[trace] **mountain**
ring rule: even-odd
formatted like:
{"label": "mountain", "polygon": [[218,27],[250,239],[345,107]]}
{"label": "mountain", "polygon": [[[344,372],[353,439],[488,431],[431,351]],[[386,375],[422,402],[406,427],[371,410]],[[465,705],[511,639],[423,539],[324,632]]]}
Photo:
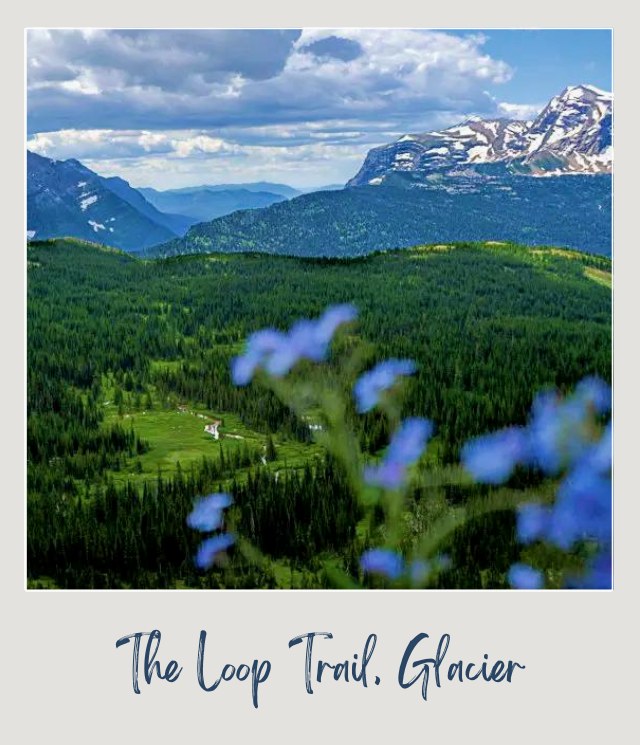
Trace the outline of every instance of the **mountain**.
{"label": "mountain", "polygon": [[[272,182],[261,181],[257,182],[253,182],[230,184],[202,185],[191,187],[185,187],[168,190],[163,193],[190,193],[204,190],[211,191],[225,191],[241,189],[252,192],[265,192],[278,195],[287,198],[292,198],[301,194],[303,192],[288,185]],[[143,193],[146,189],[140,189]]]}
{"label": "mountain", "polygon": [[103,243],[110,246],[130,251],[139,251],[183,234],[190,222],[186,217],[163,214],[145,200],[142,195],[120,178],[102,178],[76,160],[57,161],[27,151],[27,229],[35,232],[35,238],[71,236]]}
{"label": "mountain", "polygon": [[142,214],[158,224],[162,225],[178,235],[183,235],[197,220],[186,213],[172,210],[164,210],[143,194],[142,190],[131,187],[128,182],[119,177],[101,177],[104,185],[127,202]]}
{"label": "mountain", "polygon": [[358,174],[342,190],[311,192],[257,211],[241,211],[191,227],[184,237],[150,249],[149,254],[164,256],[190,253],[259,251],[286,255],[348,257],[421,243],[443,243],[473,241],[508,241],[533,245],[558,245],[605,255],[611,254],[612,95],[591,86],[570,86],[548,103],[533,122],[472,119],[443,131],[401,136],[396,142],[370,150]]}
{"label": "mountain", "polygon": [[419,243],[446,243],[468,241],[509,241],[531,245],[556,245],[609,255],[611,250],[611,177],[607,175],[550,176],[543,179],[509,173],[500,163],[458,171],[453,175],[431,174],[426,183],[417,188],[401,174],[387,180],[384,187],[368,186],[308,194],[258,210],[245,210],[191,227],[185,236],[150,249],[149,256],[166,256],[191,253],[255,251],[300,256],[352,257],[380,250],[410,246]]}
{"label": "mountain", "polygon": [[612,166],[612,95],[589,85],[569,86],[562,93],[552,99],[532,122],[501,119],[489,120],[473,117],[462,123],[444,130],[419,134],[407,134],[392,143],[374,148],[368,154],[360,170],[346,186],[379,185],[396,173],[410,174],[415,182],[424,181],[430,174],[446,172],[460,167],[485,163],[503,163],[514,172],[533,175],[588,173],[610,173]]}
{"label": "mountain", "polygon": [[255,191],[244,188],[237,188],[219,189],[211,187],[194,187],[194,188],[160,191],[150,188],[138,189],[142,196],[157,209],[166,212],[174,212],[190,217],[192,222],[207,221],[230,213],[240,209],[254,209],[268,206],[288,198],[280,194],[262,191]]}
{"label": "mountain", "polygon": [[331,191],[344,189],[345,187],[344,183],[328,184],[320,186],[314,187],[307,187],[300,190],[300,192],[305,194],[310,193],[321,191]]}

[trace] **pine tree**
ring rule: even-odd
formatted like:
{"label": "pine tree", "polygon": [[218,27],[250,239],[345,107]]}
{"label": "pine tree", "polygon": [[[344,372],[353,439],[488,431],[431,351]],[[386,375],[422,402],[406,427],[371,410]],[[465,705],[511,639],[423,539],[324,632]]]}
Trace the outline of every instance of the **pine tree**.
{"label": "pine tree", "polygon": [[269,434],[266,441],[265,452],[265,460],[268,462],[274,462],[277,458],[277,452],[271,434]]}

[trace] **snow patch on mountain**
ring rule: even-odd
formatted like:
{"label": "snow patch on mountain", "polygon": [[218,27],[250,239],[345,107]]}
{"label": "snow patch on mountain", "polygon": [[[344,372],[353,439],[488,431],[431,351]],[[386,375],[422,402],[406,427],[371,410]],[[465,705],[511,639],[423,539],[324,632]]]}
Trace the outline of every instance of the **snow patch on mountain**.
{"label": "snow patch on mountain", "polygon": [[80,207],[83,212],[87,210],[87,208],[98,201],[98,195],[81,195]]}
{"label": "snow patch on mountain", "polygon": [[417,182],[431,174],[452,171],[468,164],[503,163],[513,172],[535,176],[580,173],[611,173],[613,159],[612,136],[613,95],[590,85],[570,86],[553,98],[532,121],[502,119],[486,120],[474,116],[461,123],[440,131],[406,134],[392,143],[374,148],[368,154],[359,172],[347,185],[381,184],[395,171],[412,173]]}

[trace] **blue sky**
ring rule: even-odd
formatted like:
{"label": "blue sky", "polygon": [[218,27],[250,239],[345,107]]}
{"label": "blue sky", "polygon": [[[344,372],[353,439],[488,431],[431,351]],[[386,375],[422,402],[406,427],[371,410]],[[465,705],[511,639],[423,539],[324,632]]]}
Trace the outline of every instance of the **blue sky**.
{"label": "blue sky", "polygon": [[611,34],[605,30],[559,31],[350,29],[260,30],[33,30],[28,32],[28,147],[44,155],[58,159],[76,157],[103,175],[120,175],[136,186],[167,188],[207,183],[273,180],[301,187],[344,182],[356,172],[367,150],[409,132],[427,131],[452,125],[469,116],[530,118],[567,85],[588,83],[611,90]]}
{"label": "blue sky", "polygon": [[508,97],[514,101],[524,103],[549,99],[568,84],[589,83],[610,92],[612,83],[611,31],[603,30],[490,30],[482,31],[488,37],[483,49],[493,56],[508,60],[514,71],[512,79],[501,86],[501,95]]}

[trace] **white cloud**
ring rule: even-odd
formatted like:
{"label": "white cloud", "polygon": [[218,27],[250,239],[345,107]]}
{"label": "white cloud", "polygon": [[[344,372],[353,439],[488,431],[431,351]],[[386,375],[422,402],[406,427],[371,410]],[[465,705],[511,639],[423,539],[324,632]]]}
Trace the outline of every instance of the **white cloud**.
{"label": "white cloud", "polygon": [[171,144],[175,153],[178,157],[185,158],[193,154],[194,152],[207,154],[229,152],[234,152],[234,146],[224,142],[224,140],[206,135],[197,135],[192,137],[172,139]]}
{"label": "white cloud", "polygon": [[[75,126],[86,130],[98,127],[164,129],[183,128],[186,122],[203,129],[235,126],[255,126],[350,118],[391,119],[397,124],[427,120],[430,114],[475,110],[479,113],[495,111],[495,104],[485,87],[507,81],[513,74],[508,64],[483,52],[484,36],[406,29],[314,29],[297,31],[95,31],[90,34],[60,30],[31,32],[28,38],[29,131],[43,131],[65,127],[73,116]],[[350,45],[351,52],[341,58],[329,54],[317,56],[312,50],[321,43]]]}
{"label": "white cloud", "polygon": [[511,119],[527,121],[534,119],[537,115],[541,111],[545,104],[519,104],[504,102],[500,102],[498,105],[498,109],[501,115],[507,118]]}
{"label": "white cloud", "polygon": [[339,132],[340,142],[327,142],[327,138],[292,142],[284,137],[274,144],[238,144],[194,130],[156,132],[129,130],[62,130],[55,132],[39,133],[28,140],[27,147],[38,154],[57,159],[77,158],[102,176],[118,175],[138,186],[154,185],[162,189],[215,181],[240,182],[261,179],[283,179],[294,185],[309,186],[338,181],[345,181],[355,173],[371,145],[367,142],[352,144]]}
{"label": "white cloud", "polygon": [[135,31],[98,29],[89,31],[37,30],[28,33],[28,96],[29,148],[47,157],[81,159],[100,173],[121,175],[136,184],[185,185],[214,180],[241,181],[253,178],[284,178],[301,186],[349,179],[370,147],[395,139],[403,133],[445,128],[469,115],[518,117],[532,108],[498,101],[486,91],[511,79],[511,66],[484,52],[485,38],[480,34],[402,29],[308,29],[300,31]]}

